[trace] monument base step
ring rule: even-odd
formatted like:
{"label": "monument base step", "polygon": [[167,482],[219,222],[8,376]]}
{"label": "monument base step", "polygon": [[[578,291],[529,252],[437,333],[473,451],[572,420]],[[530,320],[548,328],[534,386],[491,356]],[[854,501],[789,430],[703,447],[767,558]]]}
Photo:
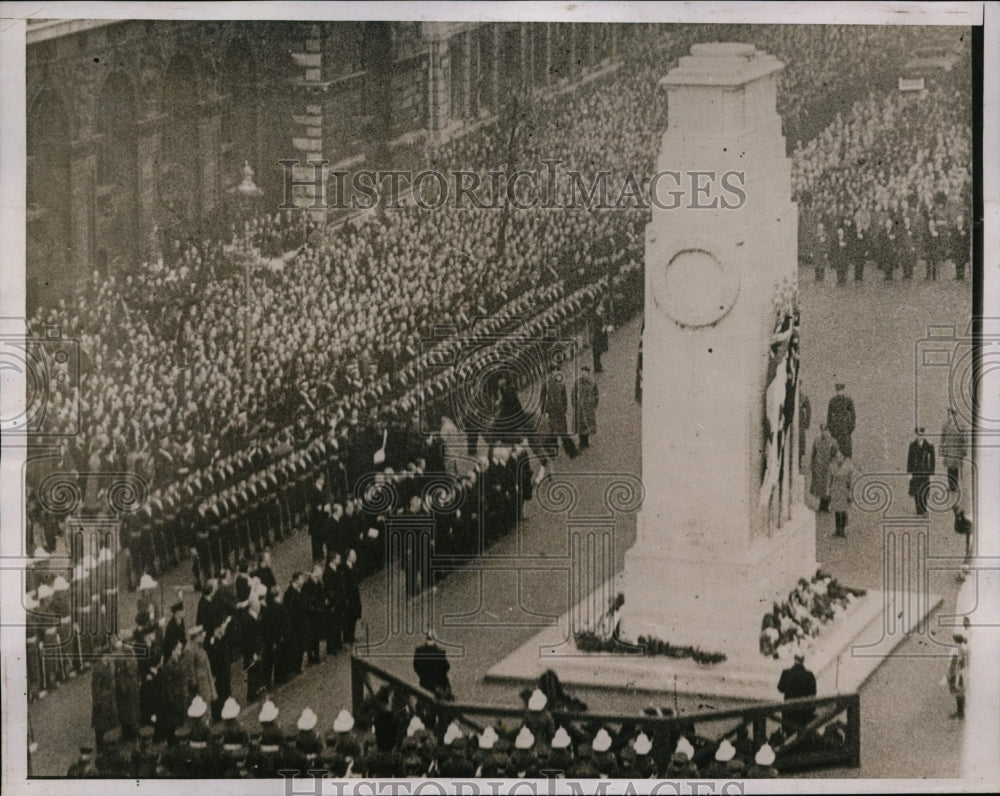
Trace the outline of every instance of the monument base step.
{"label": "monument base step", "polygon": [[[780,701],[782,697],[776,688],[781,671],[792,664],[791,659],[764,658],[756,649],[714,665],[701,665],[689,659],[609,653],[587,653],[578,651],[569,636],[569,613],[560,618],[559,623],[544,630],[488,671],[485,681],[531,684],[547,669],[553,669],[564,684],[615,690],[678,693],[753,701]],[[898,627],[900,623],[885,616],[886,605],[919,605],[916,613],[909,617],[910,627],[925,628],[928,614],[943,601],[938,594],[919,599],[913,594],[886,595],[882,590],[870,590],[836,622],[825,627],[807,654],[806,666],[816,675],[818,696],[855,692],[906,636],[904,632],[887,633],[886,628]]]}

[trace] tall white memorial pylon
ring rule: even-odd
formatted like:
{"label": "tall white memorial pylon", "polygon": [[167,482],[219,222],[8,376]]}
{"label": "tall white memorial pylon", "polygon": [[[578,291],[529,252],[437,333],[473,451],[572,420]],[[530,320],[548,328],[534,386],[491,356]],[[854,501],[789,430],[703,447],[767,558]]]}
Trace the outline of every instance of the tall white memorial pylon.
{"label": "tall white memorial pylon", "polygon": [[[797,457],[797,340],[793,339],[797,269],[797,209],[791,198],[791,169],[776,107],[776,82],[783,63],[745,43],[697,44],[660,83],[666,87],[669,119],[657,163],[659,202],[647,229],[643,391],[642,479],[646,487],[635,546],[627,552],[620,589],[626,595],[621,637],[633,642],[642,635],[737,656],[757,655],[763,613],[816,569],[814,515],[804,506]],[[684,196],[667,195],[680,183]]]}

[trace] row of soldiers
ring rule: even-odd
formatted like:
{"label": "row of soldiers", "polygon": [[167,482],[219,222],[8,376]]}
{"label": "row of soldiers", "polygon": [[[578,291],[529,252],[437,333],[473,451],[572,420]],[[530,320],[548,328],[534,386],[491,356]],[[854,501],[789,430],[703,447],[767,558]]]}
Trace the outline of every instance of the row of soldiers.
{"label": "row of soldiers", "polygon": [[134,737],[107,744],[95,754],[87,747],[67,773],[73,777],[274,778],[284,776],[346,778],[429,777],[452,778],[486,777],[551,778],[733,779],[778,777],[774,747],[766,741],[756,749],[743,730],[715,742],[695,736],[692,727],[683,732],[637,721],[623,721],[617,730],[581,717],[561,717],[557,727],[543,692],[536,689],[521,720],[503,721],[475,732],[464,730],[456,719],[430,713],[428,706],[385,688],[366,701],[356,717],[342,709],[325,732],[318,728],[318,715],[306,706],[291,730],[278,723],[280,711],[270,699],[263,704],[254,725],[240,720],[241,706],[231,697],[224,704],[221,723],[210,724],[208,704],[198,695],[190,703],[185,721],[170,744],[159,742],[149,727]]}
{"label": "row of soldiers", "polygon": [[834,269],[839,285],[845,285],[852,265],[855,281],[863,281],[865,265],[871,261],[883,274],[885,281],[893,281],[897,270],[904,279],[913,279],[915,265],[922,260],[926,265],[925,279],[936,280],[941,266],[949,260],[955,265],[955,279],[963,280],[971,257],[971,237],[963,216],[957,214],[954,224],[945,226],[924,210],[908,209],[876,220],[869,211],[860,211],[852,217],[847,217],[838,226],[829,228],[821,221],[812,221],[807,208],[800,215],[799,238],[800,260],[805,265],[814,267],[817,281],[823,281],[826,268]]}
{"label": "row of soldiers", "polygon": [[116,621],[119,597],[118,562],[110,547],[102,546],[96,555],[83,555],[72,569],[59,569],[50,563],[52,558],[44,548],[38,547],[25,573],[27,590],[24,597],[27,677],[29,701],[45,697],[48,692],[90,668],[92,663],[113,644],[117,632]]}
{"label": "row of soldiers", "polygon": [[[255,448],[246,468],[235,469],[229,462],[218,472],[199,471],[179,485],[154,494],[135,515],[124,515],[125,539],[131,558],[131,583],[137,583],[142,574],[158,575],[192,552],[192,571],[196,587],[224,565],[232,567],[240,557],[250,558],[304,526],[308,517],[313,483],[319,474],[325,475],[328,491],[341,503],[347,503],[358,480],[373,469],[373,454],[380,449],[400,468],[422,456],[430,463],[436,461],[430,450],[443,450],[440,439],[422,440],[413,429],[395,425],[389,418],[384,418],[381,427],[360,424],[356,416],[312,440],[307,446],[286,455],[280,448],[267,451]],[[267,463],[267,456],[280,457]]]}

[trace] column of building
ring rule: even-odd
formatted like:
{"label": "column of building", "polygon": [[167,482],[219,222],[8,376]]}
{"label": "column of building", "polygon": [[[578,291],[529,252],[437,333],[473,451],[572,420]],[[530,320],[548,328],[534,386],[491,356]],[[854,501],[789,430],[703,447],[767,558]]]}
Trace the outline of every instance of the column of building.
{"label": "column of building", "polygon": [[295,205],[300,208],[311,208],[317,211],[318,217],[325,203],[325,182],[316,178],[319,173],[312,164],[324,161],[323,140],[323,95],[329,86],[323,79],[321,25],[306,23],[301,26],[300,37],[291,42],[297,48],[292,51],[292,58],[295,68],[291,82],[293,100],[291,133],[292,147],[298,162],[292,168],[293,181],[292,198]]}

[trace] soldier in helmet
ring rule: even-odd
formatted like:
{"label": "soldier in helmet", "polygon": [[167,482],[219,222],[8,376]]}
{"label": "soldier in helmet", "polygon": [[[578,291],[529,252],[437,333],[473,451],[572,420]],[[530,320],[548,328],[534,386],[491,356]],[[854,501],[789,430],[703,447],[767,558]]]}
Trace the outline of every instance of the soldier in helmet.
{"label": "soldier in helmet", "polygon": [[255,778],[272,778],[278,776],[278,772],[282,766],[282,746],[285,739],[277,721],[279,710],[271,700],[267,700],[262,707],[258,717],[260,725],[260,737],[259,742],[248,760],[248,769]]}
{"label": "soldier in helmet", "polygon": [[238,775],[239,769],[244,766],[247,758],[249,746],[249,734],[237,721],[241,708],[234,698],[229,697],[223,706],[221,714],[222,724],[216,731],[216,745],[221,751],[221,757],[224,768],[229,772],[229,776]]}
{"label": "soldier in helmet", "polygon": [[308,776],[310,770],[319,770],[319,759],[324,749],[322,740],[316,730],[317,716],[310,708],[306,707],[301,714],[297,723],[297,733],[291,738],[287,748],[286,763],[290,769],[298,770],[302,776]]}

